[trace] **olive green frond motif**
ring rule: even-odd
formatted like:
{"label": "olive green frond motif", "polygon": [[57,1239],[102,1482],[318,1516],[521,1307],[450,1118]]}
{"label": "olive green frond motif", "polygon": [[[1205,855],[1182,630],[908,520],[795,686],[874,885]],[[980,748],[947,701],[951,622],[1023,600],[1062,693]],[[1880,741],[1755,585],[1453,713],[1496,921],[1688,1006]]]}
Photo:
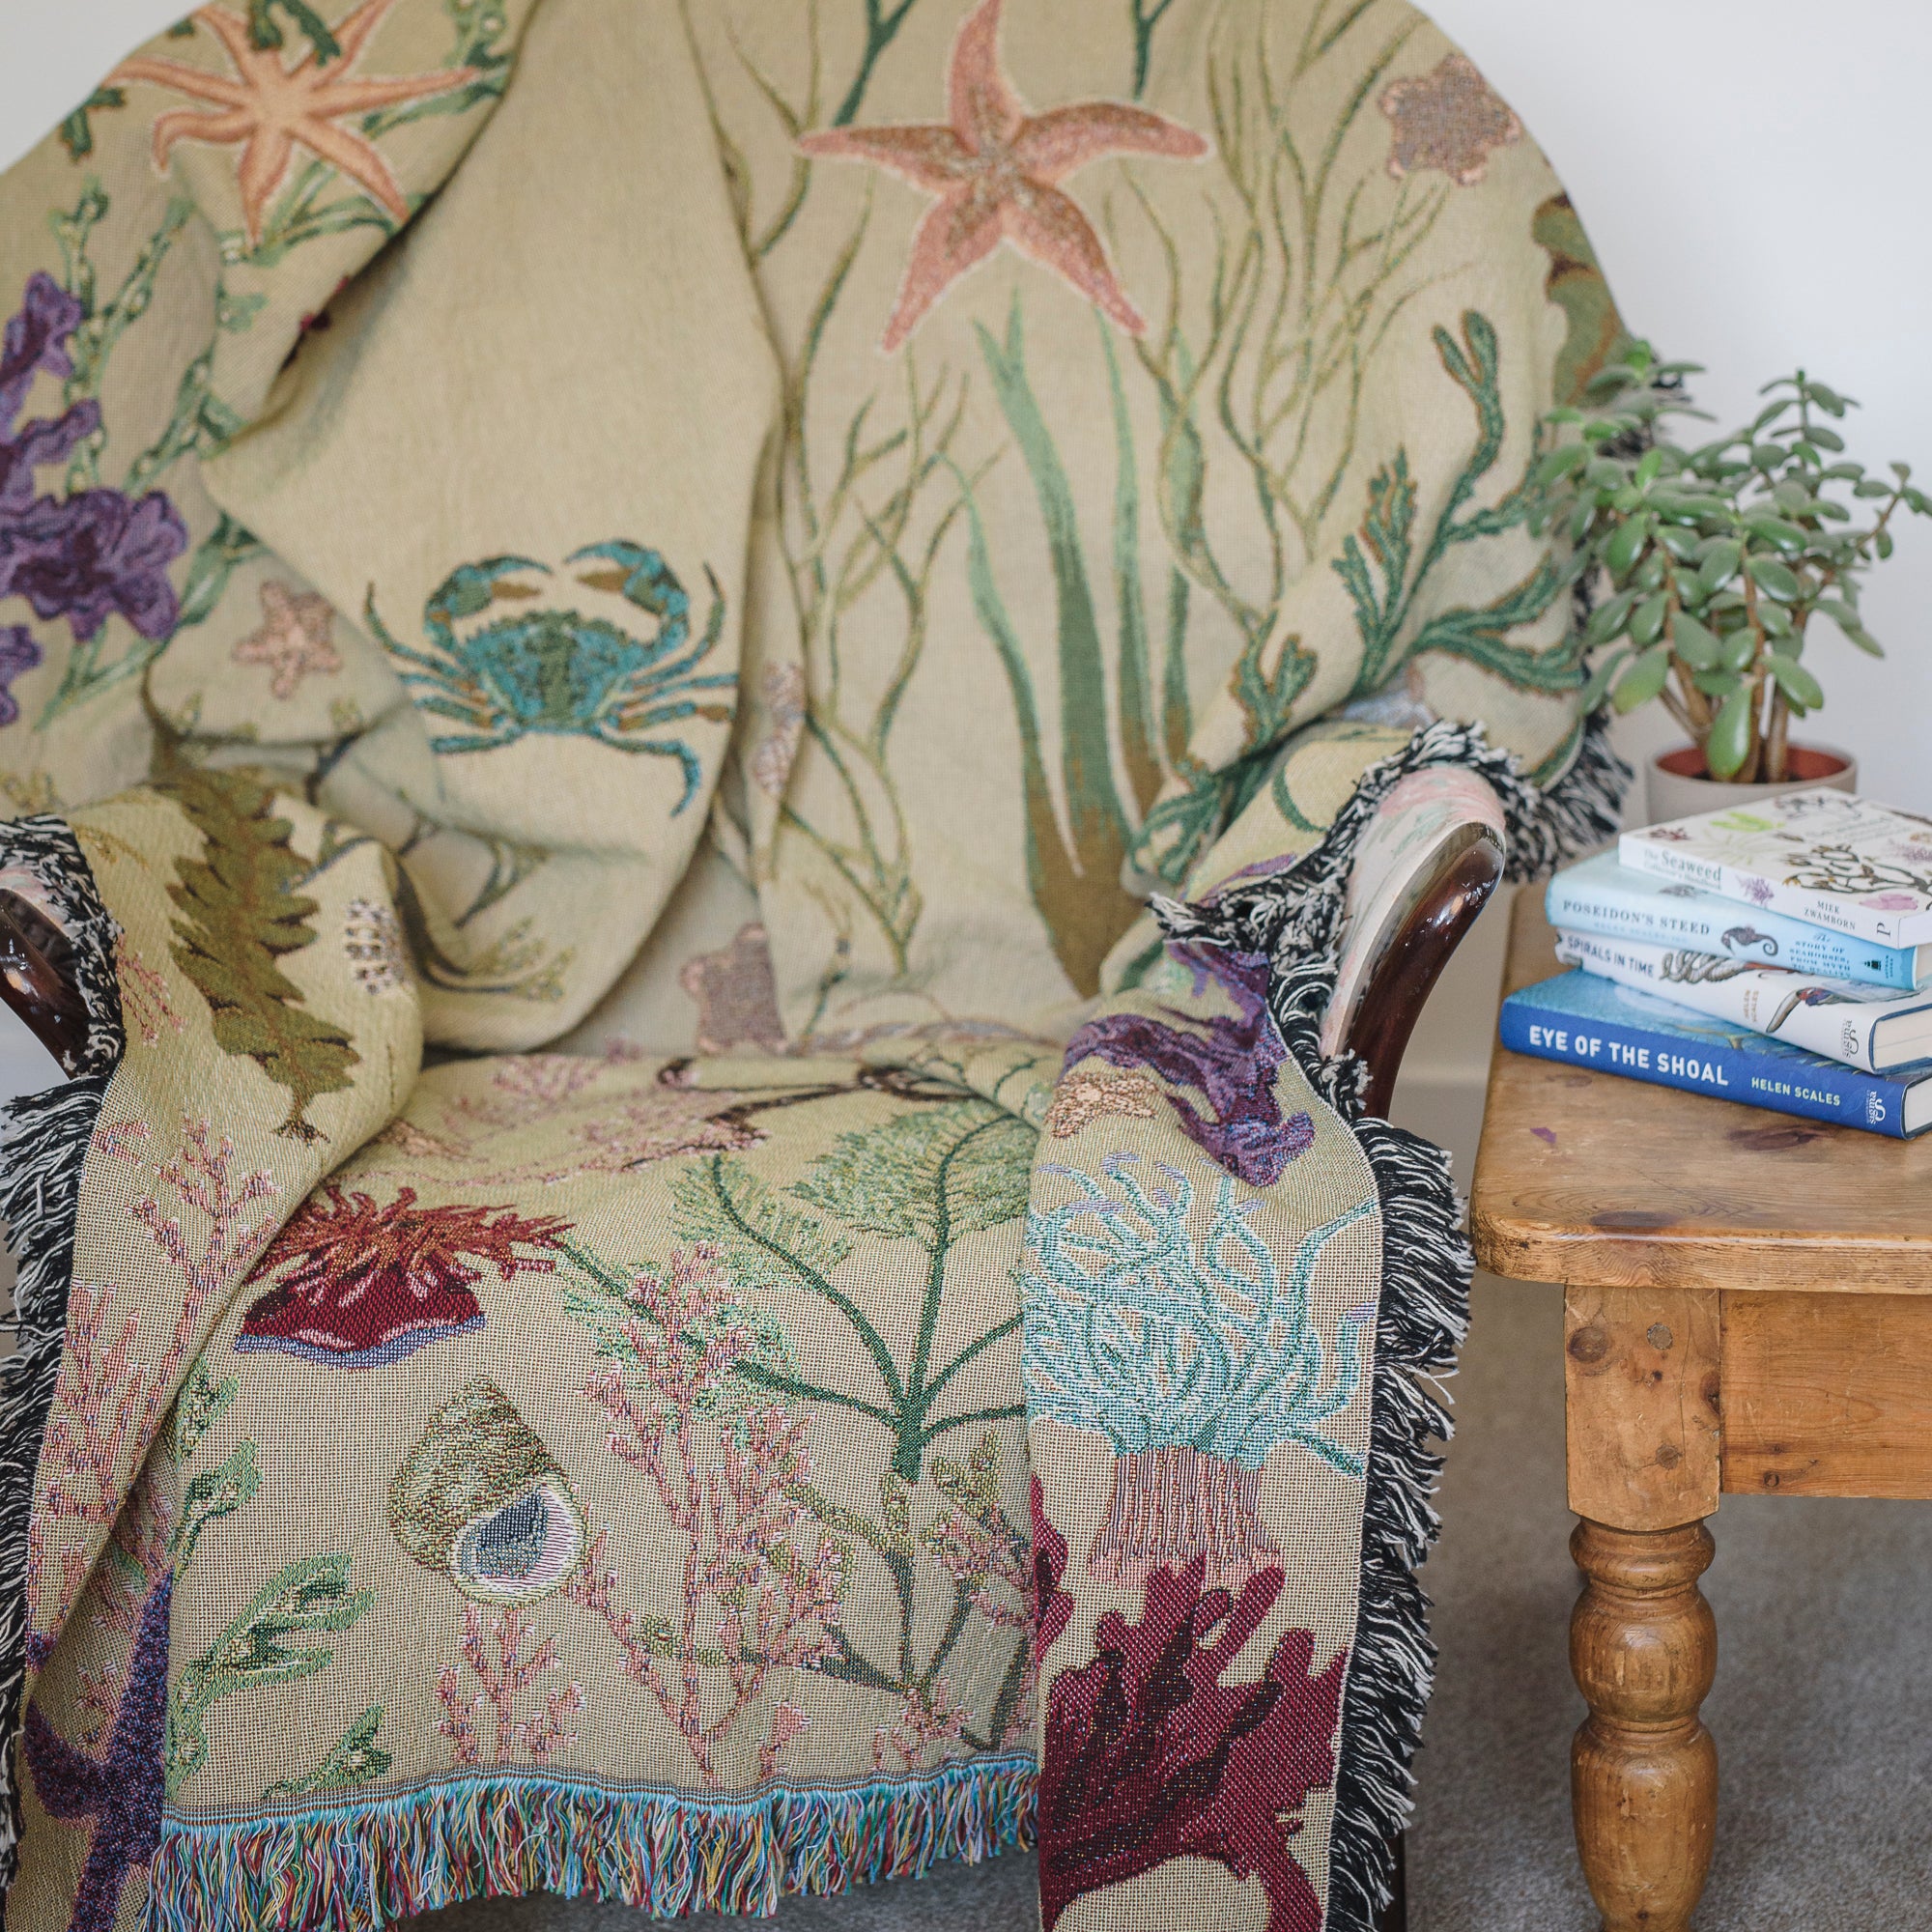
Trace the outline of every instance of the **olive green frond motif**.
{"label": "olive green frond motif", "polygon": [[[747,1293],[746,1319],[760,1321],[753,1291],[800,1293],[820,1298],[844,1323],[856,1346],[838,1351],[859,1369],[825,1387],[769,1345],[736,1362],[734,1374],[793,1402],[829,1404],[877,1424],[890,1451],[873,1512],[801,1481],[789,1493],[833,1534],[872,1553],[883,1567],[897,1607],[897,1638],[868,1655],[846,1629],[834,1633],[835,1653],[811,1666],[827,1677],[895,1695],[930,1697],[953,1664],[977,1612],[1020,1632],[1028,1621],[1024,1525],[1008,1520],[1001,1508],[999,1428],[1016,1429],[1024,1410],[1018,1403],[976,1407],[968,1375],[988,1349],[1017,1346],[1018,1305],[949,1356],[940,1348],[951,1257],[964,1240],[1024,1213],[1035,1129],[980,1096],[948,1093],[936,1083],[912,1096],[924,1102],[841,1135],[789,1188],[772,1189],[746,1159],[719,1153],[686,1163],[672,1183],[679,1237],[703,1243]],[[843,1282],[860,1233],[909,1248],[904,1276],[923,1275],[916,1320],[883,1334]],[[626,1300],[627,1285],[583,1251],[569,1256],[588,1286],[573,1281],[564,1291],[571,1309],[600,1330]],[[976,1750],[1006,1737],[1025,1692],[1029,1644],[1016,1636],[985,1737],[962,1733]],[[936,1569],[951,1598],[951,1611],[936,1625],[918,1611],[921,1572]],[[952,1512],[923,1525],[913,1520],[917,1485],[929,1473]],[[975,1431],[964,1465],[936,1453],[962,1429]]]}
{"label": "olive green frond motif", "polygon": [[210,1007],[215,1040],[229,1054],[251,1059],[291,1096],[289,1112],[277,1132],[303,1141],[322,1137],[306,1116],[316,1097],[347,1089],[359,1057],[344,1032],[311,1012],[277,962],[314,943],[317,901],[298,890],[312,868],[291,849],[292,823],[275,812],[272,788],[245,773],[209,770],[175,761],[158,789],[177,802],[206,841],[201,858],[178,860],[169,895],[178,911],[172,955]]}
{"label": "olive green frond motif", "polygon": [[391,658],[420,713],[458,727],[431,733],[432,750],[443,755],[492,751],[532,734],[580,736],[623,752],[675,759],[684,782],[673,815],[697,796],[702,775],[699,754],[670,728],[693,719],[728,725],[734,710],[735,671],[700,671],[722,638],[725,614],[724,591],[707,568],[712,604],[704,632],[692,641],[690,595],[659,552],[615,539],[584,547],[566,559],[581,585],[613,594],[658,623],[654,635],[642,639],[605,616],[586,616],[572,609],[539,608],[483,617],[497,606],[544,599],[553,571],[534,559],[507,554],[459,566],[432,593],[423,611],[428,651],[402,643],[377,612],[373,584],[364,606],[368,626]]}
{"label": "olive green frond motif", "polygon": [[1625,327],[1587,235],[1567,194],[1559,192],[1542,203],[1534,213],[1531,237],[1551,258],[1545,292],[1565,313],[1569,328],[1554,368],[1553,398],[1560,405],[1581,404],[1593,377],[1632,346],[1633,340]]}

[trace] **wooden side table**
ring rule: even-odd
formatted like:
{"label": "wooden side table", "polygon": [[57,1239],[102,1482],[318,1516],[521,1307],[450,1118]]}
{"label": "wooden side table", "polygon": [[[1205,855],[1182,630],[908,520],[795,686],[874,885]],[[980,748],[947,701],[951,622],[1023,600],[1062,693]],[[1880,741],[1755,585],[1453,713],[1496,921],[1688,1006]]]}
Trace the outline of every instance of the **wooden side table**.
{"label": "wooden side table", "polygon": [[[1495,1274],[1565,1287],[1568,1492],[1579,1522],[1570,1545],[1584,1580],[1571,1627],[1571,1665],[1590,1711],[1573,1745],[1573,1808],[1581,1861],[1606,1932],[1687,1932],[1713,1850],[1718,1751],[1697,1715],[1716,1669],[1717,1626],[1697,1583],[1715,1549],[1707,1527],[1723,1492],[1932,1498],[1932,1136],[1908,1144],[1497,1050],[1493,1054],[1471,1207],[1475,1253]],[[1557,971],[1539,890],[1525,889],[1515,906],[1506,991]]]}

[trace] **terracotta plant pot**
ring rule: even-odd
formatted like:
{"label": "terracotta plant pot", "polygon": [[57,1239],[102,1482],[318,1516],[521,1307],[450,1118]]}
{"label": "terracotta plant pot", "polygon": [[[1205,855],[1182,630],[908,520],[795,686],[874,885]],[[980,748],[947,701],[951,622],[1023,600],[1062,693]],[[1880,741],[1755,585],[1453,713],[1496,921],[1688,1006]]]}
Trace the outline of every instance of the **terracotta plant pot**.
{"label": "terracotta plant pot", "polygon": [[1705,775],[1703,752],[1693,745],[1655,755],[1646,771],[1648,822],[1655,824],[1767,799],[1786,793],[1824,786],[1850,792],[1857,790],[1857,765],[1852,755],[1833,748],[1793,744],[1788,751],[1791,778],[1778,783],[1740,783],[1716,781]]}

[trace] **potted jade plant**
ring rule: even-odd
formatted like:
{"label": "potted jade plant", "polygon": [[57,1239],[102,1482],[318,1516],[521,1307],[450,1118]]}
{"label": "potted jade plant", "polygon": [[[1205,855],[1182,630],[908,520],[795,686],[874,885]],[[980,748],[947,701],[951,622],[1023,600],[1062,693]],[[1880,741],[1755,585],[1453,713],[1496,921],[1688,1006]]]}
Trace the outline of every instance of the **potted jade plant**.
{"label": "potted jade plant", "polygon": [[1574,644],[1590,665],[1581,701],[1586,714],[1607,697],[1620,713],[1660,700],[1691,742],[1653,760],[1648,777],[1652,819],[1677,817],[1814,784],[1854,788],[1855,767],[1846,753],[1794,740],[1791,727],[1824,704],[1824,689],[1805,654],[1813,618],[1822,617],[1858,649],[1884,655],[1859,614],[1863,576],[1893,551],[1892,521],[1902,512],[1932,515],[1932,498],[1912,484],[1909,465],[1892,463],[1889,479],[1868,476],[1833,426],[1854,403],[1801,370],[1765,386],[1766,405],[1747,426],[1691,448],[1672,440],[1670,418],[1693,415],[1682,384],[1699,365],[1658,362],[1648,343],[1638,343],[1592,379],[1586,408],[1552,411],[1545,422],[1559,440],[1537,464],[1531,481],[1531,527],[1567,537],[1590,611]]}

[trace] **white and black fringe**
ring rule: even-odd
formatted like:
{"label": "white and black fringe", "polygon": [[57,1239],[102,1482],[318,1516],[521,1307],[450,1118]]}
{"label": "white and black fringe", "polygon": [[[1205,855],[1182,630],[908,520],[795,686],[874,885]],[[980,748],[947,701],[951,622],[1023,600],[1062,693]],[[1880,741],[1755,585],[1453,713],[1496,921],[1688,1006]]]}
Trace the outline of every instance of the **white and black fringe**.
{"label": "white and black fringe", "polygon": [[1288,872],[1237,884],[1200,906],[1157,899],[1153,909],[1169,936],[1267,954],[1273,962],[1268,1005],[1286,1043],[1314,1086],[1350,1126],[1375,1174],[1383,1224],[1383,1278],[1378,1317],[1357,1627],[1341,1718],[1325,1932],[1375,1932],[1390,1901],[1395,1841],[1412,1813],[1413,1761],[1437,1654],[1428,1633],[1428,1603],[1413,1575],[1440,1529],[1433,1502],[1442,1459],[1429,1444],[1451,1435],[1449,1414],[1431,1382],[1452,1371],[1466,1327],[1473,1259],[1445,1152],[1417,1135],[1362,1113],[1368,1067],[1350,1052],[1323,1059],[1318,1037],[1335,987],[1347,890],[1361,834],[1389,792],[1408,774],[1450,764],[1487,780],[1504,808],[1508,878],[1536,878],[1572,854],[1611,838],[1630,770],[1608,746],[1602,713],[1586,724],[1571,769],[1546,793],[1523,778],[1516,755],[1492,749],[1479,729],[1440,721],[1419,730],[1404,750],[1370,769],[1319,845]]}
{"label": "white and black fringe", "polygon": [[0,1739],[5,1739],[6,1804],[0,1806],[0,1888],[11,1882],[16,1868],[21,1825],[16,1752],[26,1662],[28,1533],[36,1471],[64,1348],[81,1171],[109,1080],[121,1058],[124,1037],[114,963],[115,923],[100,902],[90,868],[67,824],[44,813],[0,824],[0,867],[25,869],[43,887],[73,948],[70,969],[88,1012],[88,1034],[76,1078],[0,1108],[0,1216],[9,1228],[17,1272],[12,1320],[14,1353],[0,1360]]}

